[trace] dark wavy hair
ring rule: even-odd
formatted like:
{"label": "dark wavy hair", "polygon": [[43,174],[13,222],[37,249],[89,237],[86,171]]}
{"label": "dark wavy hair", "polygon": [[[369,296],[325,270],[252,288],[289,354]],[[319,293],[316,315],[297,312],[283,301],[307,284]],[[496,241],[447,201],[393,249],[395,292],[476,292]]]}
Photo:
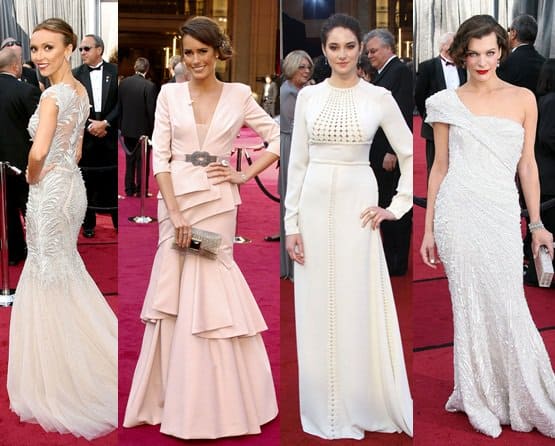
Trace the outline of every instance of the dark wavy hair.
{"label": "dark wavy hair", "polygon": [[321,43],[325,46],[330,32],[335,28],[340,27],[348,29],[352,31],[355,35],[360,45],[362,38],[362,34],[360,24],[357,19],[353,17],[346,14],[337,13],[331,16],[323,23],[320,34],[321,39]]}
{"label": "dark wavy hair", "polygon": [[215,49],[217,54],[221,60],[229,60],[233,55],[233,51],[229,37],[223,32],[217,23],[209,17],[201,16],[197,16],[186,21],[180,28],[180,33],[182,37],[189,35],[195,39]]}
{"label": "dark wavy hair", "polygon": [[464,67],[469,43],[472,38],[481,38],[492,33],[496,34],[497,43],[501,50],[500,63],[509,55],[509,48],[507,31],[490,15],[475,15],[466,20],[461,24],[454,37],[453,42],[449,48],[449,52],[455,64],[459,67]]}

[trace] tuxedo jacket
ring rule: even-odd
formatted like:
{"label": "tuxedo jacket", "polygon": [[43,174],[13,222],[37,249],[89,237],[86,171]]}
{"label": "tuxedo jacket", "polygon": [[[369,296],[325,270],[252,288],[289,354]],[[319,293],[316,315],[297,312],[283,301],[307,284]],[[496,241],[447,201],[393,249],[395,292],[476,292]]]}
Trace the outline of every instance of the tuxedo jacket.
{"label": "tuxedo jacket", "polygon": [[32,144],[27,128],[30,118],[34,112],[38,104],[41,92],[38,88],[30,84],[23,82],[8,74],[0,74],[0,161],[8,161],[20,169],[25,170],[28,160],[28,154]]}
{"label": "tuxedo jacket", "polygon": [[535,94],[537,89],[537,84],[540,70],[546,59],[538,53],[532,44],[527,44],[519,47],[509,54],[505,61],[497,68],[497,73],[500,78],[514,85],[527,88]]}
{"label": "tuxedo jacket", "polygon": [[157,86],[151,81],[138,74],[136,74],[120,81],[118,89],[119,111],[120,128],[122,136],[132,138],[138,138],[143,135],[151,137],[154,125],[154,116],[156,104],[157,92]]}
{"label": "tuxedo jacket", "polygon": [[546,195],[555,196],[555,92],[551,92],[539,98],[538,103],[539,114],[538,115],[538,121],[537,136],[535,148],[535,154],[539,173],[541,188],[541,194]]}
{"label": "tuxedo jacket", "polygon": [[22,73],[21,80],[25,82],[35,86],[35,87],[39,88],[39,83],[37,73],[36,71],[30,68],[23,66],[22,69]]}
{"label": "tuxedo jacket", "polygon": [[[118,101],[118,89],[117,66],[110,63],[104,62],[102,76],[102,102],[100,115],[96,116],[93,105],[93,98],[89,67],[85,64],[81,65],[73,70],[74,77],[80,81],[85,87],[88,93],[91,106],[89,119],[107,120],[110,125],[107,129],[107,136],[100,138],[92,135],[85,130],[83,144],[83,151],[80,165],[86,167],[108,166],[117,164],[117,153]],[[89,121],[86,121],[85,127],[89,125]]]}
{"label": "tuxedo jacket", "polygon": [[[424,122],[426,115],[425,102],[427,98],[439,91],[446,89],[446,82],[440,56],[421,62],[418,67],[415,91],[415,100],[416,106],[422,119],[421,136],[428,140],[433,140],[433,130],[432,126]],[[467,78],[466,71],[461,68],[457,68],[460,86],[465,83]]]}
{"label": "tuxedo jacket", "polygon": [[[383,87],[390,91],[401,111],[406,122],[410,129],[412,129],[412,118],[414,106],[413,93],[413,77],[410,68],[400,61],[398,57],[392,59],[376,77],[373,82],[374,85]],[[370,162],[374,169],[380,169],[383,163],[383,160],[386,153],[395,153],[388,141],[381,127],[376,133],[370,151]]]}

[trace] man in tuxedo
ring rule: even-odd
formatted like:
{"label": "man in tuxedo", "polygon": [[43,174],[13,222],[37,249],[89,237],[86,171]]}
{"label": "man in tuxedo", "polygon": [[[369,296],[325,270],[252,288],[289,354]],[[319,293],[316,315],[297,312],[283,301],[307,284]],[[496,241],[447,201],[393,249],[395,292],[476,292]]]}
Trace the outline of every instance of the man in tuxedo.
{"label": "man in tuxedo", "polygon": [[[38,104],[41,92],[37,87],[19,80],[21,73],[21,58],[8,47],[0,51],[0,161],[7,161],[22,171],[26,170],[28,154],[32,144],[27,128],[31,116],[34,112]],[[10,264],[15,264],[24,259],[26,252],[26,246],[21,218],[24,214],[28,195],[28,187],[23,173],[17,176],[10,173],[7,177],[7,212],[9,260]]]}
{"label": "man in tuxedo", "polygon": [[117,66],[103,61],[104,44],[102,39],[97,35],[89,34],[84,37],[80,45],[79,49],[83,64],[73,70],[73,74],[85,87],[88,92],[91,108],[84,135],[82,157],[80,163],[87,191],[88,206],[83,225],[83,234],[86,238],[95,236],[96,212],[107,212],[111,214],[114,227],[117,231],[117,136],[118,114],[118,89]]}
{"label": "man in tuxedo", "polygon": [[[372,67],[377,71],[373,83],[389,90],[397,103],[408,126],[412,129],[412,116],[414,105],[412,88],[413,84],[413,78],[411,70],[394,54],[395,40],[392,34],[386,29],[376,29],[369,32],[365,37],[363,43]],[[378,129],[374,137],[370,152],[370,162],[378,183],[379,193],[379,206],[385,208],[389,206],[396,191],[400,174],[396,156],[382,129]],[[412,224],[412,209],[399,220],[382,222],[381,226],[384,250],[390,275],[404,275],[407,271],[408,267],[410,240]]]}
{"label": "man in tuxedo", "polygon": [[439,40],[440,48],[439,56],[433,58],[425,61],[419,64],[418,68],[415,91],[415,100],[416,106],[422,118],[421,135],[426,141],[426,154],[427,170],[428,176],[432,165],[435,154],[435,150],[432,126],[424,122],[426,115],[425,103],[426,99],[439,91],[446,89],[455,89],[466,82],[466,70],[456,67],[451,58],[448,52],[453,40],[454,33],[450,32],[442,35]]}
{"label": "man in tuxedo", "polygon": [[[19,62],[23,65],[23,61],[22,46],[21,42],[12,37],[7,37],[9,38],[4,39],[0,45],[0,50],[8,48],[15,52],[19,58]],[[29,83],[33,85],[38,88],[40,87],[38,78],[36,70],[23,66],[22,67],[21,73],[18,78],[24,82]]]}
{"label": "man in tuxedo", "polygon": [[536,94],[538,79],[540,70],[546,59],[537,52],[533,45],[536,39],[538,29],[536,19],[530,15],[525,14],[515,17],[509,29],[509,43],[512,51],[498,68],[497,73],[500,78],[514,85],[527,88]]}
{"label": "man in tuxedo", "polygon": [[[149,61],[143,57],[138,57],[134,65],[135,75],[126,78],[121,81],[118,89],[120,120],[120,129],[126,149],[125,191],[127,196],[140,195],[142,162],[142,151],[139,145],[139,139],[143,134],[151,138],[154,125],[154,114],[156,105],[157,89],[156,85],[145,77],[149,70]],[[148,192],[148,181],[149,161],[147,156],[147,174],[145,191]]]}

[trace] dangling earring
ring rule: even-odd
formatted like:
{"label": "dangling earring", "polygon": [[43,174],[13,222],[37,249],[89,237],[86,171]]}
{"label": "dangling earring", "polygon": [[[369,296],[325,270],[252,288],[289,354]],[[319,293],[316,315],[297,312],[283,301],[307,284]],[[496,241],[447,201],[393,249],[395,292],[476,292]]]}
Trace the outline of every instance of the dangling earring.
{"label": "dangling earring", "polygon": [[326,56],[324,56],[324,63],[327,67],[328,64],[328,61]]}
{"label": "dangling earring", "polygon": [[66,61],[69,62],[70,61],[70,57],[72,57],[68,55],[67,57],[66,55]]}

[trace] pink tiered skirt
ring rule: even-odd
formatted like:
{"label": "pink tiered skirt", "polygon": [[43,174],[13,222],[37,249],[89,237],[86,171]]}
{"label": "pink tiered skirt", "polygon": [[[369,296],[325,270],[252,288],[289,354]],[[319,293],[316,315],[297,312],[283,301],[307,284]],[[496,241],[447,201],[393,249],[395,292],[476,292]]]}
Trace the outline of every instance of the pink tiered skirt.
{"label": "pink tiered skirt", "polygon": [[260,426],[277,416],[277,405],[269,361],[260,333],[267,328],[256,302],[241,272],[233,259],[233,247],[238,199],[232,187],[218,187],[218,196],[214,196],[214,190],[183,195],[177,198],[180,208],[192,226],[222,234],[222,244],[217,261],[192,254],[184,254],[172,248],[174,228],[169,218],[163,200],[159,200],[159,243],[141,316],[146,325],[141,351],[134,375],[123,426],[131,427],[141,424],[161,424],[160,432],[185,439],[221,437],[260,433]]}

